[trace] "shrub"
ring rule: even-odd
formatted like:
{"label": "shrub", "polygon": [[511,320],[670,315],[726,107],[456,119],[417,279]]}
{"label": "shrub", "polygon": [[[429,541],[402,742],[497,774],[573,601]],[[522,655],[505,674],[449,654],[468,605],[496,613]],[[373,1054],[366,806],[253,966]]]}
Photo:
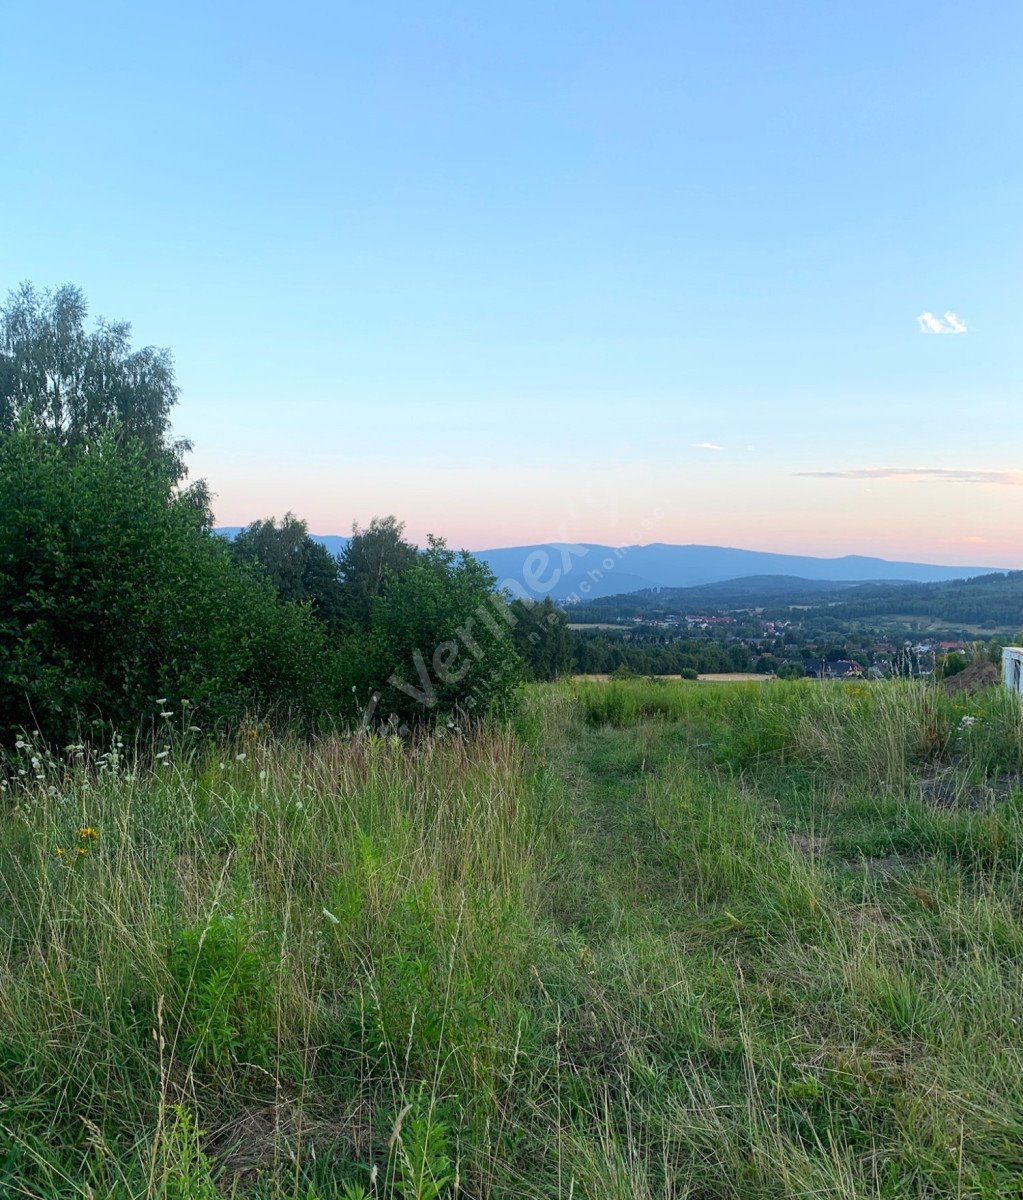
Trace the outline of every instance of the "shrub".
{"label": "shrub", "polygon": [[63,447],[24,423],[0,442],[0,632],[0,745],[24,728],[36,728],[48,739],[64,743],[81,735],[133,730],[156,715],[164,699],[174,705],[187,698],[204,727],[273,708],[308,721],[323,708],[329,695],[330,663],[322,629],[305,609],[278,601],[270,584],[232,563],[228,545],[204,530],[201,515],[187,497],[176,494],[166,472],[136,444],[118,445],[112,435],[85,447]]}
{"label": "shrub", "polygon": [[523,666],[510,634],[515,619],[503,597],[493,590],[494,578],[488,567],[465,552],[456,555],[441,540],[431,538],[428,549],[391,582],[375,602],[369,640],[357,639],[347,644],[348,669],[359,681],[359,691],[370,701],[373,718],[410,727],[431,723],[439,717],[474,720],[488,712],[507,710]]}

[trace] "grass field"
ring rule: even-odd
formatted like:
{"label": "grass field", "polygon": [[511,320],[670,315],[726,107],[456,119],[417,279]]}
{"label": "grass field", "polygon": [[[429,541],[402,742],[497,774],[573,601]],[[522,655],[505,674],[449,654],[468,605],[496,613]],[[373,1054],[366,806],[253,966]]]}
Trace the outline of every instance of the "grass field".
{"label": "grass field", "polygon": [[152,767],[134,767],[123,752],[56,762],[28,747],[0,793],[0,1197],[209,1200],[222,1195],[302,1200],[476,1197],[709,1198],[1006,1197],[1023,1193],[1023,800],[1023,710],[1001,691],[953,700],[919,684],[701,686],[675,682],[615,681],[530,689],[514,726],[426,742],[326,739],[312,745],[251,735],[215,754],[175,743]]}

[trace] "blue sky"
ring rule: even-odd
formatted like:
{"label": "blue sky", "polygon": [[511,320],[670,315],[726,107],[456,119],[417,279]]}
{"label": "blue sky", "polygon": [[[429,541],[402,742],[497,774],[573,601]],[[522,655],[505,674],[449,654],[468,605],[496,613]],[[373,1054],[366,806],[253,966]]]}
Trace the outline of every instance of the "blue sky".
{"label": "blue sky", "polygon": [[176,426],[196,442],[192,471],[211,480],[223,524],[295,510],[318,532],[339,532],[393,510],[418,538],[430,529],[472,547],[540,540],[717,542],[768,549],[1023,565],[1019,315],[1023,236],[1023,157],[1019,156],[1021,8],[1018,4],[629,3],[362,5],[316,3],[145,5],[19,4],[6,14],[0,64],[5,169],[0,198],[0,285],[79,283],[97,315],[131,319],[138,340],[172,347],[183,392]]}

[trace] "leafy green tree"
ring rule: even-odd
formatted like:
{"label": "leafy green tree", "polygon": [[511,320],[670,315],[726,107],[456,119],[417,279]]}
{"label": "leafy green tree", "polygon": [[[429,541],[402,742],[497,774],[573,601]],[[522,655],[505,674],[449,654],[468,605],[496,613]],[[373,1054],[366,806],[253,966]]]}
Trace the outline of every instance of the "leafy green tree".
{"label": "leafy green tree", "polygon": [[511,634],[514,617],[503,595],[494,590],[495,578],[487,566],[464,551],[456,554],[440,539],[430,538],[428,548],[393,578],[374,603],[369,638],[355,637],[348,642],[348,671],[357,681],[357,694],[369,703],[366,716],[375,723],[390,721],[403,728],[434,724],[440,717],[460,723],[475,721],[487,713],[507,709],[523,668]]}
{"label": "leafy green tree", "polygon": [[541,682],[559,678],[572,668],[572,631],[568,629],[565,614],[547,597],[541,603],[517,599],[511,602],[511,612],[515,620],[513,631],[514,644],[522,660],[527,677]]}
{"label": "leafy green tree", "polygon": [[339,563],[324,547],[309,536],[307,524],[289,512],[279,524],[272,518],[254,522],[240,532],[231,544],[231,551],[237,562],[258,564],[267,574],[281,599],[298,603],[310,603],[315,614],[332,632],[339,632],[342,626],[344,595],[339,578]]}
{"label": "leafy green tree", "polygon": [[404,525],[393,516],[372,519],[368,528],[362,529],[356,524],[351,538],[339,558],[346,626],[351,630],[368,630],[372,624],[374,606],[390,580],[396,579],[416,561],[418,549],[404,538]]}
{"label": "leafy green tree", "polygon": [[208,731],[246,715],[277,712],[310,724],[331,705],[334,663],[322,627],[306,609],[279,601],[269,581],[234,563],[227,543],[204,530],[195,507],[176,493],[167,473],[142,445],[105,434],[87,447],[61,445],[26,419],[0,442],[0,684],[0,744],[9,744],[20,729],[35,729],[59,743],[116,729],[127,733],[158,717],[163,700],[179,715],[183,699],[190,700],[189,719]]}
{"label": "leafy green tree", "polygon": [[21,413],[27,413],[35,426],[63,446],[82,446],[110,432],[121,443],[135,442],[177,482],[185,476],[183,456],[191,444],[171,435],[170,411],[179,398],[169,351],[152,347],[132,349],[128,323],[99,321],[91,331],[86,329],[87,306],[82,291],[69,285],[42,294],[26,283],[11,293],[0,311],[0,437],[12,433]]}
{"label": "leafy green tree", "polygon": [[948,678],[960,673],[966,669],[969,663],[965,654],[958,649],[939,657],[936,666],[935,675],[940,678]]}

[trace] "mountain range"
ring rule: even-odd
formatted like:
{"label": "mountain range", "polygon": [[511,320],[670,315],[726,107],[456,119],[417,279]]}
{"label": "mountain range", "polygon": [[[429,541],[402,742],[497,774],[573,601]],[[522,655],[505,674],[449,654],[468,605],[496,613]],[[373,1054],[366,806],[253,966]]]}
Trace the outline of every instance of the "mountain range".
{"label": "mountain range", "polygon": [[[783,554],[719,546],[654,543],[617,548],[600,544],[547,543],[481,550],[474,553],[491,567],[499,581],[517,594],[563,600],[584,600],[656,588],[675,588],[711,584],[753,576],[785,576],[836,583],[883,582],[935,582],[967,578],[1005,569],[991,566],[956,566],[900,561],[864,556],[821,557]],[[310,535],[336,556],[350,540],[342,535]],[[215,532],[233,539],[241,527],[220,527]]]}

